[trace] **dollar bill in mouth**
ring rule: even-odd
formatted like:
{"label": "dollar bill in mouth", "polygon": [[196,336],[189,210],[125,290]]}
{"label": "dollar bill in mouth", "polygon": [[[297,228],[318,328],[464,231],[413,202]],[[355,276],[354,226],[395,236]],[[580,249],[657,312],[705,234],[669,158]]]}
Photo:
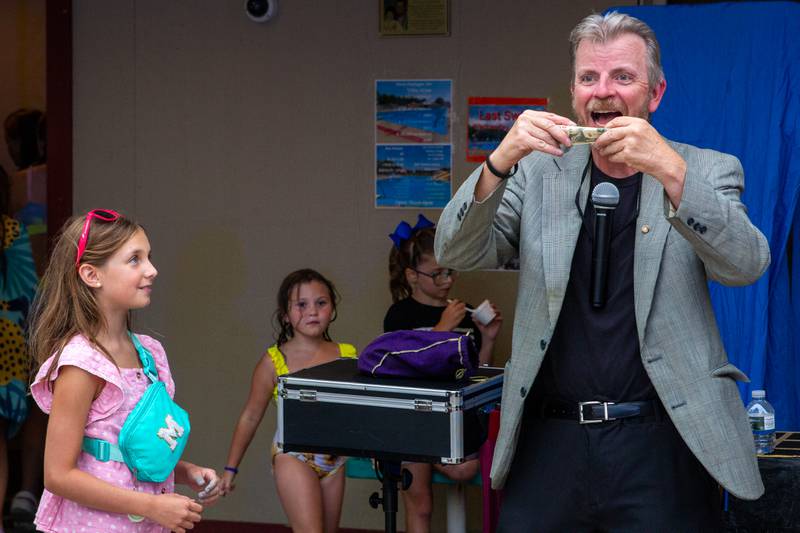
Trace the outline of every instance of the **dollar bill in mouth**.
{"label": "dollar bill in mouth", "polygon": [[569,137],[571,142],[573,145],[580,144],[589,144],[595,142],[598,137],[607,130],[607,128],[597,127],[573,126],[566,126],[560,125],[559,127],[565,131]]}

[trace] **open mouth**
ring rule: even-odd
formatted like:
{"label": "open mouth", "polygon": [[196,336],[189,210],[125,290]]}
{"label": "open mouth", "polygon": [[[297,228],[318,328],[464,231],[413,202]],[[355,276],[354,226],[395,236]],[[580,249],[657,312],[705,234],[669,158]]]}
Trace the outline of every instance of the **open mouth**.
{"label": "open mouth", "polygon": [[591,114],[592,121],[597,124],[604,125],[619,116],[622,116],[622,113],[618,111],[603,112],[593,111]]}

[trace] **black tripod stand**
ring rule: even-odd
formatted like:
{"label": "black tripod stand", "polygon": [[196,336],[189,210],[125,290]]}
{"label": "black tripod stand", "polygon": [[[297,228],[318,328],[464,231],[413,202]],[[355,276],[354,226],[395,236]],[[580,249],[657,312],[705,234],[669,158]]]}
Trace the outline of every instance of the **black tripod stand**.
{"label": "black tripod stand", "polygon": [[385,533],[396,533],[396,518],[398,507],[398,482],[400,483],[403,490],[408,489],[412,481],[412,476],[410,472],[402,467],[402,463],[398,461],[375,459],[375,470],[378,478],[382,483],[381,496],[376,492],[371,495],[369,499],[370,506],[377,510],[379,505],[382,505],[385,516]]}

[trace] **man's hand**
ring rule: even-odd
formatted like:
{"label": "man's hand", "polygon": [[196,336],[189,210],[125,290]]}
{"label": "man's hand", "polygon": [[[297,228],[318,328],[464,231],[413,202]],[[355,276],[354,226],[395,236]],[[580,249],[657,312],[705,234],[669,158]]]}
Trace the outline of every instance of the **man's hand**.
{"label": "man's hand", "polygon": [[574,125],[574,122],[567,118],[548,112],[525,110],[517,119],[501,143],[493,153],[491,161],[495,168],[502,172],[507,172],[519,161],[524,157],[534,151],[539,151],[556,156],[562,156],[563,152],[559,145],[572,146],[568,136],[558,125]]}
{"label": "man's hand", "polygon": [[686,170],[686,163],[680,155],[673,150],[653,126],[646,120],[634,117],[622,116],[614,119],[604,126],[609,129],[599,137],[592,147],[595,152],[612,163],[625,165],[637,171],[652,175],[661,182],[671,201],[676,208],[680,202]]}
{"label": "man's hand", "polygon": [[[561,157],[563,152],[559,145],[572,146],[568,136],[558,125],[575,125],[570,119],[548,112],[525,110],[517,119],[498,147],[488,156],[494,168],[501,173],[507,173],[524,157],[534,151],[538,151]],[[484,165],[481,176],[476,188],[475,195],[476,200],[482,201],[494,191],[501,182],[500,178],[496,176]]]}

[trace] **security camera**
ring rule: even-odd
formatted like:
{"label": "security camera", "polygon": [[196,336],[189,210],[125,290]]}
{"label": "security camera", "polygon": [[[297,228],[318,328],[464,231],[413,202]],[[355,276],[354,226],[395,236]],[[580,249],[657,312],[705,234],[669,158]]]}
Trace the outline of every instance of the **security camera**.
{"label": "security camera", "polygon": [[262,23],[266,22],[273,18],[276,14],[278,9],[278,0],[245,0],[245,10],[247,15],[252,21]]}

